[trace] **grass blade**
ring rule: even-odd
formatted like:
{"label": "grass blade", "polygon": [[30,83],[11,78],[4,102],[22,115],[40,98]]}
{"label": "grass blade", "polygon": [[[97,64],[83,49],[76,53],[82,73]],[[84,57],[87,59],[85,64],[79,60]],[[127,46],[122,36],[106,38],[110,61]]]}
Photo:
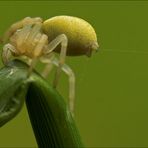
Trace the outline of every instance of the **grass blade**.
{"label": "grass blade", "polygon": [[[83,147],[79,133],[74,121],[64,100],[60,94],[51,86],[47,83],[45,79],[41,77],[37,72],[33,72],[29,78],[27,78],[28,66],[24,63],[15,59],[2,69],[0,71],[0,124],[1,126],[16,116],[16,115],[20,110],[24,101],[25,96],[26,98],[26,102],[29,115],[35,135],[37,142],[39,147],[56,148],[63,148],[69,147],[78,148]],[[10,113],[3,117],[3,112],[7,113],[8,109],[15,111]]]}
{"label": "grass blade", "polygon": [[42,78],[39,75],[35,74],[30,78],[33,80],[30,85],[28,90],[26,103],[32,124],[36,137],[39,147],[52,147],[56,148],[71,147],[80,148],[78,147],[83,147],[80,136],[70,112],[61,95],[52,87]]}
{"label": "grass blade", "polygon": [[28,88],[28,85],[24,83],[26,79],[26,77],[25,72],[21,71],[18,71],[18,67],[11,67],[11,64],[7,65],[9,66],[6,66],[0,70],[0,127],[2,126],[12,119],[18,114],[21,109],[23,105],[25,100],[25,96]]}

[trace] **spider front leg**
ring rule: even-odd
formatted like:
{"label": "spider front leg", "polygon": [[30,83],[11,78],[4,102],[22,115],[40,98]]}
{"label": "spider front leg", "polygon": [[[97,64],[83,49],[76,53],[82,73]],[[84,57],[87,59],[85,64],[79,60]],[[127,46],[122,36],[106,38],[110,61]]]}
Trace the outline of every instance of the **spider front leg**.
{"label": "spider front leg", "polygon": [[[63,64],[61,68],[61,70],[65,72],[66,76],[67,74],[69,78],[69,107],[72,114],[74,117],[74,112],[75,96],[75,75],[71,68],[67,65],[65,64]],[[45,57],[46,58],[42,57],[41,60],[40,58],[41,62],[48,64],[47,65],[44,70],[43,72],[45,73],[42,73],[46,75],[47,76],[48,75],[50,70],[51,70],[52,66],[53,65],[54,65],[59,68],[59,63],[58,59],[52,56],[51,58]],[[48,69],[49,67],[50,69]]]}
{"label": "spider front leg", "polygon": [[16,54],[16,50],[14,46],[8,43],[9,44],[4,45],[2,52],[2,60],[5,65],[7,65],[7,63],[8,63],[10,59],[13,54]]}
{"label": "spider front leg", "polygon": [[39,17],[33,18],[27,17],[11,25],[10,27],[6,32],[3,37],[2,41],[3,41],[5,44],[7,40],[12,36],[14,32],[21,28],[22,28],[26,25],[31,24],[39,24],[43,22],[43,20]]}
{"label": "spider front leg", "polygon": [[53,87],[54,87],[56,88],[60,77],[61,69],[63,65],[65,62],[66,53],[67,49],[68,40],[65,34],[60,34],[62,35],[57,36],[54,40],[50,42],[45,53],[43,54],[47,55],[45,54],[49,54],[60,44],[61,44],[61,48],[59,60],[59,65],[56,72],[54,81],[53,82]]}

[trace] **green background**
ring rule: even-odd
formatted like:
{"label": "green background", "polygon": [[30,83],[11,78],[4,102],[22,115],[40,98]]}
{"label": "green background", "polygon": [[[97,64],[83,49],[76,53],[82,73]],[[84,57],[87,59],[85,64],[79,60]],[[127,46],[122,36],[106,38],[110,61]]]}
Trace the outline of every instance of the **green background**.
{"label": "green background", "polygon": [[[100,51],[89,58],[84,56],[80,57],[68,57],[67,62],[72,68],[76,75],[76,96],[75,119],[83,140],[83,141],[87,147],[125,147],[148,147],[148,95],[148,2],[144,1],[118,1],[48,1],[4,1],[0,1],[0,35],[2,35],[9,26],[16,21],[28,16],[34,17],[39,16],[45,19],[58,15],[68,15],[77,16],[83,18],[92,24],[96,31],[100,45]],[[0,128],[0,147],[37,147],[36,143],[25,106],[17,117],[4,126]],[[66,99],[68,95],[68,82],[67,77],[63,73],[61,79],[58,89]],[[39,65],[38,70],[42,67]],[[50,81],[52,77],[49,76]]]}

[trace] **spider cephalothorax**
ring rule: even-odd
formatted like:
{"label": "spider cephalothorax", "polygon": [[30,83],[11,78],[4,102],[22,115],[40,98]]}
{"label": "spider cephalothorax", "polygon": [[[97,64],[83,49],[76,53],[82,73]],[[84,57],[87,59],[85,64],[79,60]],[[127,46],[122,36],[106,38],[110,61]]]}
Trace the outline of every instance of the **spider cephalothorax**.
{"label": "spider cephalothorax", "polygon": [[40,24],[33,25],[27,25],[22,28],[24,29],[17,30],[10,38],[10,44],[16,48],[15,52],[14,53],[15,56],[19,56],[24,55],[32,59],[36,57],[38,57],[44,54],[45,50],[46,48],[47,50],[48,40],[48,36],[43,33],[42,32],[41,28],[41,24]]}

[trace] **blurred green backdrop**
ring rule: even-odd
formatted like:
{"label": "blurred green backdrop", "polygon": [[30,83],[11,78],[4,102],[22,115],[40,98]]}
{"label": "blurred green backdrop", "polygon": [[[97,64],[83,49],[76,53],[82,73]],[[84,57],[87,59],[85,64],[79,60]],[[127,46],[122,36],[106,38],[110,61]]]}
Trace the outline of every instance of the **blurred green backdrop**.
{"label": "blurred green backdrop", "polygon": [[[0,35],[2,35],[9,26],[16,21],[28,16],[34,17],[39,16],[45,19],[58,15],[68,15],[77,16],[85,19],[93,25],[97,33],[101,51],[89,58],[84,56],[80,57],[67,57],[67,63],[74,69],[76,76],[76,102],[75,119],[86,147],[148,147],[148,106],[148,41],[148,21],[147,17],[148,13],[148,2],[144,1],[103,1],[25,1],[0,1],[0,16],[1,20],[0,27]],[[25,106],[20,114],[13,120],[0,129],[0,147],[37,147]],[[63,74],[58,88],[61,93],[66,99],[68,95],[68,82],[67,77]],[[41,70],[41,65],[39,65],[38,70]],[[49,75],[49,80],[52,79]]]}

